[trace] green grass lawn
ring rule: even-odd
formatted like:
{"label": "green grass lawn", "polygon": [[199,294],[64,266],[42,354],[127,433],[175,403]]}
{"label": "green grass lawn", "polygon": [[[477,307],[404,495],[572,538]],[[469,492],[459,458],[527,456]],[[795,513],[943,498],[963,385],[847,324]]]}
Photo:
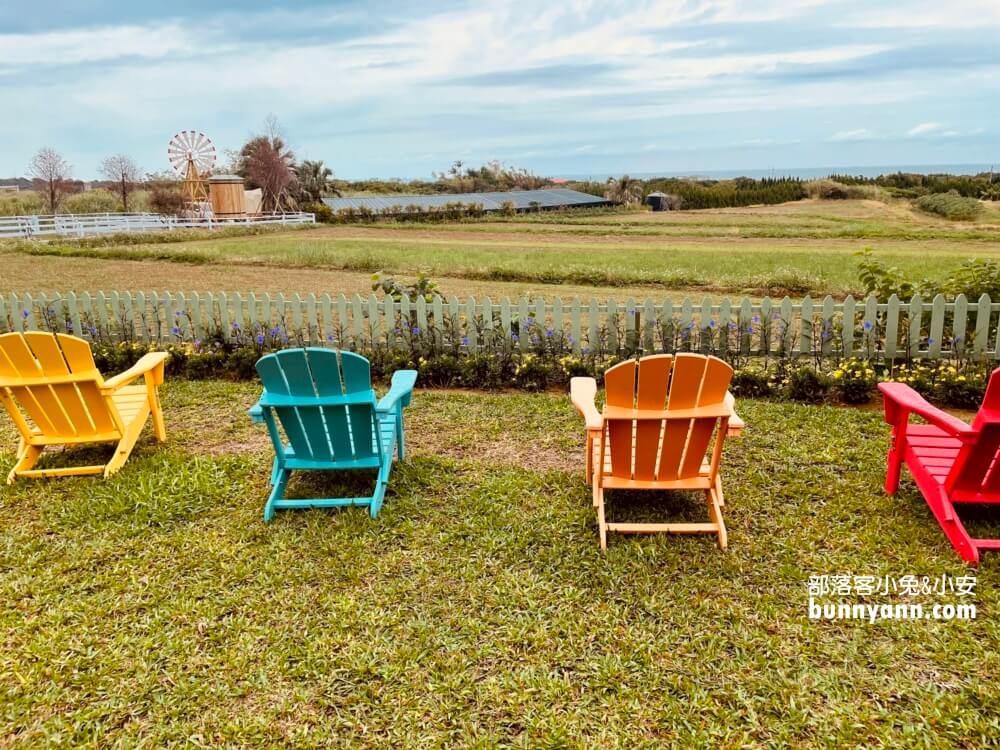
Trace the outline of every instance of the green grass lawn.
{"label": "green grass lawn", "polygon": [[[957,575],[966,573],[909,479],[894,500],[881,494],[887,434],[878,412],[750,401],[738,405],[749,427],[742,439],[727,441],[724,462],[730,549],[721,553],[709,537],[612,537],[607,555],[600,554],[588,487],[582,477],[582,425],[564,396],[417,392],[408,415],[411,459],[396,469],[381,517],[373,522],[364,510],[281,512],[269,526],[261,522],[269,465],[267,440],[243,413],[258,393],[252,384],[172,382],[163,393],[171,441],[160,447],[147,437],[121,473],[108,481],[85,478],[25,482],[0,490],[0,623],[0,744],[16,747],[65,746],[527,747],[802,746],[983,747],[1000,737],[1000,701],[991,681],[1000,666],[996,585],[1000,555],[987,556],[980,570],[975,622],[812,622],[807,619],[807,580],[813,574]],[[702,518],[703,502],[682,496],[609,496],[614,517]],[[292,491],[330,491],[359,478],[316,475]],[[13,427],[0,420],[0,466],[13,460]]]}
{"label": "green grass lawn", "polygon": [[[154,237],[138,244],[48,243],[0,243],[0,257],[23,288],[34,291],[47,286],[51,272],[43,267],[32,275],[26,268],[41,255],[117,261],[145,261],[145,267],[115,267],[116,288],[148,288],[149,262],[166,267],[152,277],[169,277],[170,265],[220,270],[273,267],[276,276],[293,269],[310,269],[320,273],[370,273],[380,271],[409,278],[422,270],[441,282],[448,293],[465,297],[472,281],[478,294],[510,295],[513,285],[547,285],[555,295],[559,284],[587,288],[602,296],[626,287],[652,289],[655,296],[711,293],[737,295],[844,295],[861,291],[855,254],[871,246],[878,258],[915,278],[941,279],[970,257],[1000,258],[1000,228],[993,224],[959,224],[921,215],[900,207],[865,201],[802,202],[775,206],[654,214],[650,212],[559,214],[448,224],[355,225],[246,236],[203,236],[179,243]],[[329,276],[329,292],[356,293],[357,283]]]}

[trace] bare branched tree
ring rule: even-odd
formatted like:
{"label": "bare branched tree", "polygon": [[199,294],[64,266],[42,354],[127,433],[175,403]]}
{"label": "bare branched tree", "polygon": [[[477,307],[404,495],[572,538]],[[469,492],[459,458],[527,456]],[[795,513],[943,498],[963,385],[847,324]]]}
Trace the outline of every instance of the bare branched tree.
{"label": "bare branched tree", "polygon": [[294,168],[295,156],[285,143],[276,119],[271,114],[264,123],[264,133],[253,137],[240,149],[237,173],[244,177],[249,189],[260,188],[262,192],[262,209],[266,211],[277,211],[295,207],[294,197],[298,192],[298,181]]}
{"label": "bare branched tree", "polygon": [[100,165],[100,172],[105,178],[114,183],[114,190],[121,198],[124,212],[128,212],[129,208],[128,201],[129,195],[135,188],[141,177],[141,169],[132,158],[125,154],[118,154],[105,158]]}
{"label": "bare branched tree", "polygon": [[50,213],[55,214],[61,196],[67,191],[67,183],[71,175],[71,167],[65,159],[52,148],[46,147],[41,149],[35,154],[29,166],[29,174],[41,183],[46,196]]}

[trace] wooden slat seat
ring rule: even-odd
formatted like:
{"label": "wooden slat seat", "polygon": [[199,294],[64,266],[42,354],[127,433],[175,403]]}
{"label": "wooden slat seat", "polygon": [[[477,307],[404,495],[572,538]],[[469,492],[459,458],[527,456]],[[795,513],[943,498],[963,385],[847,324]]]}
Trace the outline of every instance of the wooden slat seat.
{"label": "wooden slat seat", "polygon": [[[96,368],[89,344],[83,339],[63,334],[30,332],[0,334],[0,398],[21,434],[16,463],[7,478],[8,484],[19,477],[33,478],[102,473],[106,478],[123,466],[140,435],[147,418],[151,415],[156,437],[162,441],[167,438],[157,390],[163,381],[167,353],[148,353],[128,371],[105,381]],[[100,443],[118,442],[113,458],[106,465],[42,469],[34,469],[45,447],[52,445]],[[144,385],[130,385],[141,378]]]}

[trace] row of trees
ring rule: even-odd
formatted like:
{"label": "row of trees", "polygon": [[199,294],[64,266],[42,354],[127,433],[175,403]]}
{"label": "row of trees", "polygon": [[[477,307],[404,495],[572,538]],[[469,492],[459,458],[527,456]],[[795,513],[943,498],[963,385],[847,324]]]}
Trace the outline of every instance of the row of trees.
{"label": "row of trees", "polygon": [[[248,189],[260,189],[262,193],[262,208],[266,211],[290,210],[304,204],[320,202],[324,195],[339,195],[334,183],[334,172],[321,161],[305,160],[298,164],[275,119],[268,118],[261,133],[251,136],[241,148],[229,154],[229,163],[217,171],[231,172],[242,176]],[[177,176],[167,172],[145,174],[137,162],[127,154],[114,154],[101,161],[99,171],[105,182],[101,185],[119,197],[123,211],[129,211],[131,198],[136,190],[145,188],[151,191],[151,207],[159,212],[174,213],[184,208]],[[35,191],[43,195],[49,212],[56,213],[64,197],[82,189],[83,184],[73,180],[71,165],[62,154],[50,147],[44,147],[33,156],[28,169]]]}
{"label": "row of trees", "polygon": [[[33,157],[29,166],[29,171],[34,183],[44,195],[50,213],[55,213],[63,196],[75,191],[72,179],[72,167],[64,157],[52,148],[46,147],[39,150]],[[110,183],[110,189],[120,197],[124,210],[129,211],[129,198],[141,178],[141,169],[133,159],[125,154],[117,154],[104,158],[99,167],[100,174]]]}
{"label": "row of trees", "polygon": [[1000,172],[989,171],[971,175],[933,174],[921,174],[900,172],[872,177],[857,175],[831,175],[831,179],[846,185],[873,185],[885,189],[894,195],[913,198],[925,195],[942,194],[954,192],[963,197],[986,200],[1000,200]]}

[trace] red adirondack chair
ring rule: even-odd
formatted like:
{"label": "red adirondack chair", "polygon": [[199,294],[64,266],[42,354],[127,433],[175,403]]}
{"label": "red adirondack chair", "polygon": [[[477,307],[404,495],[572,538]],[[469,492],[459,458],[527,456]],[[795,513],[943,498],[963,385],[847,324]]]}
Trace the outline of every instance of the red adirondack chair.
{"label": "red adirondack chair", "polygon": [[[969,534],[956,513],[955,505],[961,503],[1000,503],[1000,463],[997,459],[1000,446],[1000,367],[991,374],[981,408],[970,425],[930,404],[909,386],[901,383],[881,383],[879,388],[884,398],[885,421],[892,426],[892,442],[887,459],[886,493],[894,495],[898,489],[901,465],[905,463],[941,527],[957,552],[967,563],[978,564],[981,550],[1000,550],[1000,539],[976,539]],[[928,421],[926,425],[909,423],[910,414],[915,414]]]}

